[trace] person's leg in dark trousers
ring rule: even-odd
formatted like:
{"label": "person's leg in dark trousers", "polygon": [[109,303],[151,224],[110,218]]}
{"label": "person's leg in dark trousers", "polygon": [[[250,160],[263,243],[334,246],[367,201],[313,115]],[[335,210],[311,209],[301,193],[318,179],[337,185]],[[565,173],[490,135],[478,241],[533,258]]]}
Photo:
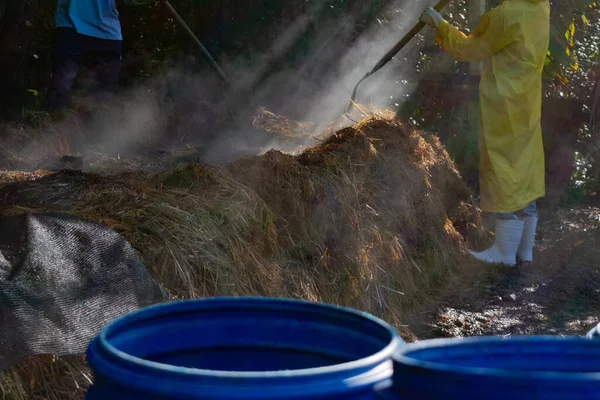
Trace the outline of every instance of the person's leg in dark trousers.
{"label": "person's leg in dark trousers", "polygon": [[95,80],[95,86],[91,88],[94,96],[100,101],[110,101],[114,94],[116,93],[120,77],[122,58],[122,41],[116,40],[107,40],[89,37],[85,37],[86,48],[88,49],[85,55],[87,65],[94,72]]}
{"label": "person's leg in dark trousers", "polygon": [[29,37],[25,19],[25,4],[24,0],[0,0],[0,113],[12,106],[20,106],[23,99],[25,74],[27,54],[27,49]]}
{"label": "person's leg in dark trousers", "polygon": [[52,65],[52,78],[49,96],[49,111],[53,112],[62,111],[67,107],[71,90],[79,70],[79,65],[83,49],[84,49],[81,37],[74,29],[66,28],[56,28],[55,32]]}
{"label": "person's leg in dark trousers", "polygon": [[97,78],[99,89],[102,93],[112,94],[116,93],[120,77],[122,60],[122,41],[109,41],[113,43],[107,43],[107,48],[100,54],[98,54],[99,58],[99,62],[97,70]]}

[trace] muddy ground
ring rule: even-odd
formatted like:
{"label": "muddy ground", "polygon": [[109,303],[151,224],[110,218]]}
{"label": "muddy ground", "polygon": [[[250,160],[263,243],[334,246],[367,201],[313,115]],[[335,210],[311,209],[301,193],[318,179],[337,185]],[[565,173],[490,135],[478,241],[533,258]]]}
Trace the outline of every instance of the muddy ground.
{"label": "muddy ground", "polygon": [[482,266],[490,270],[484,279],[476,282],[469,287],[446,295],[437,308],[423,312],[424,321],[411,327],[417,336],[422,339],[446,337],[445,338],[493,335],[507,336],[516,335],[584,335],[600,321],[600,210],[593,208],[578,208],[580,209],[541,210],[536,254],[533,265],[522,265],[514,269]]}

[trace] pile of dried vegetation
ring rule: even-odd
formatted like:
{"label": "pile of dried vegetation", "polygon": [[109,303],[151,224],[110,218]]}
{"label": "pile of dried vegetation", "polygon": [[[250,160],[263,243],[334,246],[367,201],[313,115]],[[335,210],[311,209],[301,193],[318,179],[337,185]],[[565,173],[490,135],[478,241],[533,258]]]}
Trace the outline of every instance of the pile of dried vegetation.
{"label": "pile of dried vegetation", "polygon": [[[354,126],[331,134],[321,145],[294,157],[273,151],[259,157],[249,157],[223,167],[194,165],[156,175],[128,174],[108,177],[74,172],[24,174],[6,173],[0,175],[0,215],[37,211],[59,211],[102,222],[122,234],[140,254],[153,275],[175,299],[230,295],[289,297],[345,305],[380,316],[409,336],[409,332],[401,323],[446,287],[460,283],[460,276],[469,275],[472,264],[466,256],[466,237],[477,232],[480,216],[471,196],[448,155],[436,137],[410,129],[385,114],[370,116]],[[47,356],[35,358],[0,376],[0,390],[6,399],[81,399],[91,379],[82,357],[61,358]]]}

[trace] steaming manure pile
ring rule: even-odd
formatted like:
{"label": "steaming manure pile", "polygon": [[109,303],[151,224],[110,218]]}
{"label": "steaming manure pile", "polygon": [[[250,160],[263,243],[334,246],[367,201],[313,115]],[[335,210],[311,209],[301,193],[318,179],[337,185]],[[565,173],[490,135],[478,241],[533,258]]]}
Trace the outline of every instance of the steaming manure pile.
{"label": "steaming manure pile", "polygon": [[[410,129],[386,115],[372,115],[354,126],[334,133],[320,145],[294,157],[273,151],[262,156],[245,158],[224,167],[194,165],[156,175],[130,174],[109,177],[72,172],[26,174],[0,173],[0,214],[5,215],[35,211],[59,211],[102,222],[122,234],[140,254],[152,274],[173,298],[252,295],[299,298],[345,305],[378,315],[401,329],[403,319],[446,284],[466,265],[466,238],[479,224],[479,214],[465,185],[437,138]],[[90,380],[83,358],[36,357],[0,376],[0,387],[6,399],[81,399]]]}

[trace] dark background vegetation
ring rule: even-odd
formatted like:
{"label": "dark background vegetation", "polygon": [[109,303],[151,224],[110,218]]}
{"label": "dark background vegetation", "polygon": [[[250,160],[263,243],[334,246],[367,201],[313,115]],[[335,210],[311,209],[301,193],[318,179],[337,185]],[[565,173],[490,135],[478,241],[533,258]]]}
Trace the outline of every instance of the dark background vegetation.
{"label": "dark background vegetation", "polygon": [[[213,55],[238,79],[247,71],[255,71],[250,88],[260,86],[282,70],[295,71],[294,80],[299,76],[317,83],[340,73],[339,61],[367,31],[378,25],[390,24],[408,1],[374,0],[172,0],[172,4],[188,22]],[[600,29],[597,2],[585,0],[552,1],[552,41],[545,78],[544,125],[548,170],[549,200],[553,202],[586,202],[599,200],[600,176],[600,134],[589,122],[593,102]],[[472,187],[477,185],[477,132],[467,123],[477,99],[476,79],[469,75],[469,65],[448,61],[431,39],[431,32],[426,32],[403,55],[404,62],[394,61],[388,68],[400,71],[410,70],[415,89],[409,97],[391,98],[390,107],[396,108],[401,118],[421,128],[437,132]],[[56,0],[0,0],[0,112],[4,120],[35,127],[47,123],[44,107],[50,72],[53,14]],[[169,16],[159,1],[143,7],[120,7],[125,49],[122,82],[122,89],[136,87],[175,68],[214,80],[214,73],[186,35]],[[298,118],[305,115],[301,101],[287,102],[266,92],[251,100],[275,112]],[[452,22],[468,30],[468,3],[463,0],[457,0],[446,12]],[[213,91],[206,95],[210,102],[216,102]],[[166,96],[175,94],[166,90]]]}

